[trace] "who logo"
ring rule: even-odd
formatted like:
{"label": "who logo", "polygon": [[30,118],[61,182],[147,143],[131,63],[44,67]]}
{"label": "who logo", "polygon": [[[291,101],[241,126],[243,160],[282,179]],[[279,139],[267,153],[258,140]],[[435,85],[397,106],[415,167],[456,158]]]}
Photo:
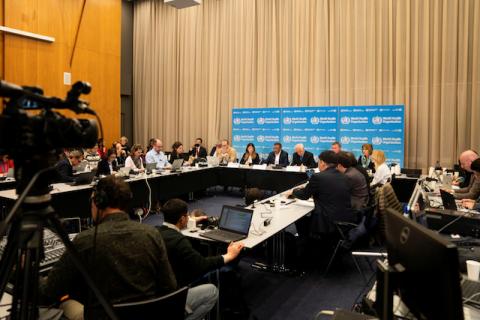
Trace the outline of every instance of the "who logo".
{"label": "who logo", "polygon": [[341,117],[341,123],[345,125],[347,125],[351,123],[351,121],[350,117],[344,116],[345,117]]}
{"label": "who logo", "polygon": [[233,121],[233,123],[237,125],[241,124],[241,119],[239,118],[234,118]]}
{"label": "who logo", "polygon": [[374,125],[378,125],[382,124],[383,120],[382,121],[382,117],[378,116],[376,116],[372,118],[372,122]]}
{"label": "who logo", "polygon": [[349,144],[351,140],[350,137],[346,136],[342,136],[344,137],[341,137],[341,143],[344,144]]}
{"label": "who logo", "polygon": [[241,136],[239,135],[234,135],[233,140],[237,142],[241,141]]}
{"label": "who logo", "polygon": [[256,142],[263,143],[265,141],[265,137],[263,135],[259,135],[260,136],[257,136],[256,140],[258,141]]}
{"label": "who logo", "polygon": [[372,140],[372,144],[377,145],[381,145],[383,141],[384,140],[380,137],[373,137]]}
{"label": "who logo", "polygon": [[292,119],[290,117],[286,117],[283,119],[283,123],[287,125],[291,124],[292,123]]}
{"label": "who logo", "polygon": [[320,121],[319,117],[313,116],[315,117],[313,117],[310,119],[310,123],[314,125],[318,125]]}
{"label": "who logo", "polygon": [[321,139],[317,136],[311,136],[310,138],[310,142],[313,144],[318,144],[320,140]]}
{"label": "who logo", "polygon": [[290,143],[292,141],[291,136],[287,135],[283,137],[283,142],[286,143]]}
{"label": "who logo", "polygon": [[257,122],[258,125],[262,125],[265,124],[265,118],[261,117],[259,118],[258,118],[256,122]]}

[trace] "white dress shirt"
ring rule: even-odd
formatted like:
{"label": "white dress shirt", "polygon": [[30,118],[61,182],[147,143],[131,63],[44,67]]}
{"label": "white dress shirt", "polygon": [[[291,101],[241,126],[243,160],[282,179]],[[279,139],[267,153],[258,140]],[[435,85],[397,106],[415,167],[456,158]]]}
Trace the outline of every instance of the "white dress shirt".
{"label": "white dress shirt", "polygon": [[140,171],[138,170],[144,169],[143,162],[142,158],[139,158],[140,162],[140,167],[138,168],[135,164],[131,156],[128,156],[125,162],[125,167],[135,171]]}
{"label": "white dress shirt", "polygon": [[277,154],[275,154],[275,159],[274,163],[275,165],[279,165],[281,152]]}

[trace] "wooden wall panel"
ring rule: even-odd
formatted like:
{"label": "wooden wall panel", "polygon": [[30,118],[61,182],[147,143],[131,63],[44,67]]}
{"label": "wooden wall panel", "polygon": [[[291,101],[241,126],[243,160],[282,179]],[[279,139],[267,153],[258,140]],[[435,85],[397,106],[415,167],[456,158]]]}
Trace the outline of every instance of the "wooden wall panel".
{"label": "wooden wall panel", "polygon": [[[4,34],[0,32],[0,79],[4,79]],[[0,0],[0,25],[4,25],[4,0]],[[3,100],[0,99],[0,112],[3,108]]]}
{"label": "wooden wall panel", "polygon": [[[120,56],[121,0],[4,0],[5,26],[55,37],[55,43],[48,43],[6,34],[4,51],[5,57],[4,79],[19,84],[37,85],[44,89],[45,94],[64,97],[70,86],[63,85],[63,72],[72,72],[72,83],[78,80],[89,81],[92,86],[92,92],[84,97],[102,118],[106,143],[118,139],[120,132]],[[85,5],[83,16],[79,29],[77,43],[74,50],[75,37],[84,1]],[[73,61],[70,66],[71,55],[74,49]],[[69,117],[74,114],[65,112]]]}

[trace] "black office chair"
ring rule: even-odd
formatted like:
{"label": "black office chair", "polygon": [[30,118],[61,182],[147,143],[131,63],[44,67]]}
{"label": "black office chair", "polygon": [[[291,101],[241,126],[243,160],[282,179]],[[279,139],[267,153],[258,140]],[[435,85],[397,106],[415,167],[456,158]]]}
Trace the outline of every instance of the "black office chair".
{"label": "black office chair", "polygon": [[339,239],[336,245],[333,253],[330,259],[326,269],[324,273],[324,277],[327,276],[334,261],[337,256],[341,250],[348,253],[352,259],[358,271],[362,276],[366,284],[367,280],[364,274],[357,261],[356,257],[351,254],[351,250],[356,239],[354,240],[350,239],[350,233],[355,229],[359,228],[362,225],[346,222],[334,222],[335,227],[339,237]]}
{"label": "black office chair", "polygon": [[113,305],[114,310],[120,320],[137,319],[147,320],[152,319],[158,320],[162,319],[169,320],[183,320],[185,317],[185,307],[188,291],[188,287],[184,287],[180,289],[164,296],[142,301],[122,303]]}

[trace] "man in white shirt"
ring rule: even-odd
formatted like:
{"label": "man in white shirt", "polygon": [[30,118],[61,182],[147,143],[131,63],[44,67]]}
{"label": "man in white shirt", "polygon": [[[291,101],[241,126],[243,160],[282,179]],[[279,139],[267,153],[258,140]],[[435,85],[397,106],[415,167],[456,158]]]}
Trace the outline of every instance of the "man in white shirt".
{"label": "man in white shirt", "polygon": [[161,169],[167,167],[171,166],[170,165],[166,156],[163,152],[163,144],[161,140],[160,139],[156,139],[151,150],[146,154],[146,163],[156,163],[156,167],[157,169]]}
{"label": "man in white shirt", "polygon": [[282,144],[278,142],[274,144],[273,150],[269,155],[266,161],[267,166],[268,165],[279,165],[284,167],[288,166],[289,163],[288,154],[286,151],[282,150]]}

